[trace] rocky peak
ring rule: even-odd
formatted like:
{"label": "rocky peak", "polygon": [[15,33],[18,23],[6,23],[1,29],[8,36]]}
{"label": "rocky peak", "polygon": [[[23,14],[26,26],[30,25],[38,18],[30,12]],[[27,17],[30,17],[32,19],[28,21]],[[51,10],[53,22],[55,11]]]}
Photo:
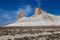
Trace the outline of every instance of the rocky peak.
{"label": "rocky peak", "polygon": [[39,7],[38,6],[35,10],[34,16],[36,16],[40,14],[41,14],[41,8]]}
{"label": "rocky peak", "polygon": [[18,19],[23,18],[25,16],[23,12],[20,12],[18,16]]}

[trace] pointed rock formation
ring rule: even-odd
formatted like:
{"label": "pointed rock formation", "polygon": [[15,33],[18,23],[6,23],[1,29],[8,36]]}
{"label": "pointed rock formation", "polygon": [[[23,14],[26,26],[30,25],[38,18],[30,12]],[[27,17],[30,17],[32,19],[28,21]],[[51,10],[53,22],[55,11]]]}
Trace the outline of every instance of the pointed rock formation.
{"label": "pointed rock formation", "polygon": [[13,27],[18,26],[60,26],[60,16],[56,16],[48,13],[40,9],[42,8],[39,7],[35,9],[35,13],[32,17],[26,18],[28,17],[23,17],[25,16],[23,12],[20,12],[20,13],[18,17],[17,21],[11,24],[5,26],[15,26]]}
{"label": "pointed rock formation", "polygon": [[41,14],[41,10],[40,7],[38,7],[35,9],[35,13],[34,16],[36,16],[40,14]]}
{"label": "pointed rock formation", "polygon": [[19,19],[24,17],[25,16],[23,12],[20,12],[20,13],[17,20],[19,20]]}

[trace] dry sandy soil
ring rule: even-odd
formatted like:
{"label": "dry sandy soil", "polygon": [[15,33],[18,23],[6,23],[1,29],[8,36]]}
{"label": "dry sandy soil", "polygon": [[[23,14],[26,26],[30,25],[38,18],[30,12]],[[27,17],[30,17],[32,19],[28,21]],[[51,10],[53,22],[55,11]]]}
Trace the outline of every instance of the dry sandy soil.
{"label": "dry sandy soil", "polygon": [[58,26],[54,26],[56,27],[50,26],[52,27],[0,27],[0,40],[60,40],[60,27]]}

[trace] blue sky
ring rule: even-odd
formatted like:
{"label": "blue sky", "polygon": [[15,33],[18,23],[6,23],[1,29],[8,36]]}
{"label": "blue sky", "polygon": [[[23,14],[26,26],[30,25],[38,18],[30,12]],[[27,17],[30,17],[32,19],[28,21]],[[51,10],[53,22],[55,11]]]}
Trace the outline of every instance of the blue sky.
{"label": "blue sky", "polygon": [[23,11],[26,17],[29,17],[34,14],[34,9],[39,6],[40,6],[42,10],[49,12],[47,13],[51,13],[51,14],[60,16],[60,0],[0,0],[0,26],[8,24],[16,21],[18,15],[20,11]]}

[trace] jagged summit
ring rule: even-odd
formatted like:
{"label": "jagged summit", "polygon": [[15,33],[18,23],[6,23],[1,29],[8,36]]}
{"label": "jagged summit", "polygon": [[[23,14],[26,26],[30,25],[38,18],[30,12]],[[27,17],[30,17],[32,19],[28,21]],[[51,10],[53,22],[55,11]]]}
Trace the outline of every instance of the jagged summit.
{"label": "jagged summit", "polygon": [[28,18],[29,17],[25,17],[23,12],[20,13],[18,17],[18,20],[15,22],[11,24],[5,26],[60,26],[60,16],[56,16],[51,14],[49,14],[41,9],[40,7],[39,7],[35,9],[34,15]]}
{"label": "jagged summit", "polygon": [[18,19],[16,20],[18,20],[24,17],[25,16],[23,12],[20,12],[18,16]]}
{"label": "jagged summit", "polygon": [[41,8],[39,7],[38,6],[35,10],[34,16],[40,15],[41,13]]}

